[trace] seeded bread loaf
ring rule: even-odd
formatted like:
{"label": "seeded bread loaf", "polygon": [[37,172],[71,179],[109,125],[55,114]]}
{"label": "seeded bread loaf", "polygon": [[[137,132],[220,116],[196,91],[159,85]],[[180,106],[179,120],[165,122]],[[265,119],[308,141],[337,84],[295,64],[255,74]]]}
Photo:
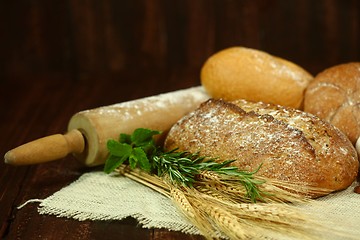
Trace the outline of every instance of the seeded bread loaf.
{"label": "seeded bread loaf", "polygon": [[312,115],[295,109],[260,103],[254,103],[242,100],[231,102],[220,100],[210,99],[202,104],[198,109],[185,116],[170,129],[164,144],[166,149],[178,148],[185,151],[198,152],[203,156],[216,157],[220,161],[232,159],[237,159],[232,163],[241,169],[253,171],[263,164],[257,174],[267,177],[334,190],[339,190],[348,187],[356,178],[359,166],[357,155],[354,147],[345,135],[328,123]]}

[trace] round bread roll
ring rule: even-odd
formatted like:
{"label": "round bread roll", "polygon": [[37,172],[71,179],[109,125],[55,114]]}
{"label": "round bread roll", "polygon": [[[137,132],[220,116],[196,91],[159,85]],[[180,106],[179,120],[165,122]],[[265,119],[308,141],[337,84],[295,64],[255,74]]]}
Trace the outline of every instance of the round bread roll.
{"label": "round bread roll", "polygon": [[242,47],[233,47],[221,51],[210,57],[204,64],[201,70],[201,83],[211,97],[230,101],[232,100],[243,99],[253,101],[259,101],[297,108],[302,108],[303,104],[303,98],[305,89],[313,78],[311,74],[295,64],[286,60],[271,55],[261,51]]}
{"label": "round bread roll", "polygon": [[318,74],[310,84],[305,92],[304,105],[304,110],[325,119],[345,133],[354,145],[360,134],[360,62],[352,62],[331,67]]}

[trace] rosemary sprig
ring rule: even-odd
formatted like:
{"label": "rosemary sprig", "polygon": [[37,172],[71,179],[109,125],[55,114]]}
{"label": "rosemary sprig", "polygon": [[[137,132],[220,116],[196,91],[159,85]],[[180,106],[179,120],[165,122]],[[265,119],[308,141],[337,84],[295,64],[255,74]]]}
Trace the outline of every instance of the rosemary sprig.
{"label": "rosemary sprig", "polygon": [[188,187],[192,187],[198,181],[197,176],[204,172],[211,172],[221,176],[222,181],[236,181],[243,185],[246,190],[246,194],[244,197],[248,199],[252,202],[262,198],[263,191],[258,187],[265,182],[254,178],[254,174],[257,170],[253,172],[242,171],[235,167],[230,165],[234,160],[229,160],[221,162],[214,161],[217,159],[201,156],[197,153],[192,153],[181,151],[177,149],[165,152],[161,147],[156,145],[153,136],[161,133],[160,132],[142,128],[134,130],[133,135],[121,134],[118,141],[110,140],[106,143],[110,154],[105,164],[104,169],[106,173],[112,172],[123,164],[128,164],[131,169],[140,168],[140,169],[158,176],[169,178],[172,184]]}

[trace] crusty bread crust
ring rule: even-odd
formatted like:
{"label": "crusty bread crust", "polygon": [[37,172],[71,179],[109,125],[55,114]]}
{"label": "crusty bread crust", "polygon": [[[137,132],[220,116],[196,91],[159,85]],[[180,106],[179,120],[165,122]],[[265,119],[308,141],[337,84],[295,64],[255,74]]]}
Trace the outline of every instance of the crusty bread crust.
{"label": "crusty bread crust", "polygon": [[360,62],[351,62],[334,66],[325,70],[317,75],[307,88],[304,99],[304,110],[325,119],[345,133],[354,145],[360,134]]}
{"label": "crusty bread crust", "polygon": [[233,164],[241,169],[253,171],[263,164],[257,174],[271,178],[335,190],[345,189],[356,179],[359,163],[355,149],[348,139],[338,129],[314,116],[295,109],[260,103],[253,103],[242,100],[233,102],[228,102],[221,100],[210,99],[204,103],[196,110],[184,117],[172,127],[165,141],[165,149],[171,149],[178,148],[185,151],[198,152],[203,156],[216,157],[220,161],[232,159],[237,159]]}

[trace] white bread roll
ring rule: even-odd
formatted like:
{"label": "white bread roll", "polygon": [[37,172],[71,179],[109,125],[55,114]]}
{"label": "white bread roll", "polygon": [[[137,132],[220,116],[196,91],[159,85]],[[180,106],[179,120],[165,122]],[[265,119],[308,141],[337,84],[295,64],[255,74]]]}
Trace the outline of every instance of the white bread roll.
{"label": "white bread roll", "polygon": [[334,66],[319,73],[308,87],[305,94],[304,106],[304,110],[320,117],[328,121],[332,124],[337,127],[348,136],[351,142],[355,144],[360,135],[360,62],[352,62]]}
{"label": "white bread roll", "polygon": [[310,73],[293,63],[258,50],[241,47],[232,47],[221,51],[213,55],[206,61],[201,70],[201,82],[205,89],[211,97],[230,101],[232,100],[243,99],[253,101],[259,101],[297,108],[302,108],[304,91],[313,77]]}

